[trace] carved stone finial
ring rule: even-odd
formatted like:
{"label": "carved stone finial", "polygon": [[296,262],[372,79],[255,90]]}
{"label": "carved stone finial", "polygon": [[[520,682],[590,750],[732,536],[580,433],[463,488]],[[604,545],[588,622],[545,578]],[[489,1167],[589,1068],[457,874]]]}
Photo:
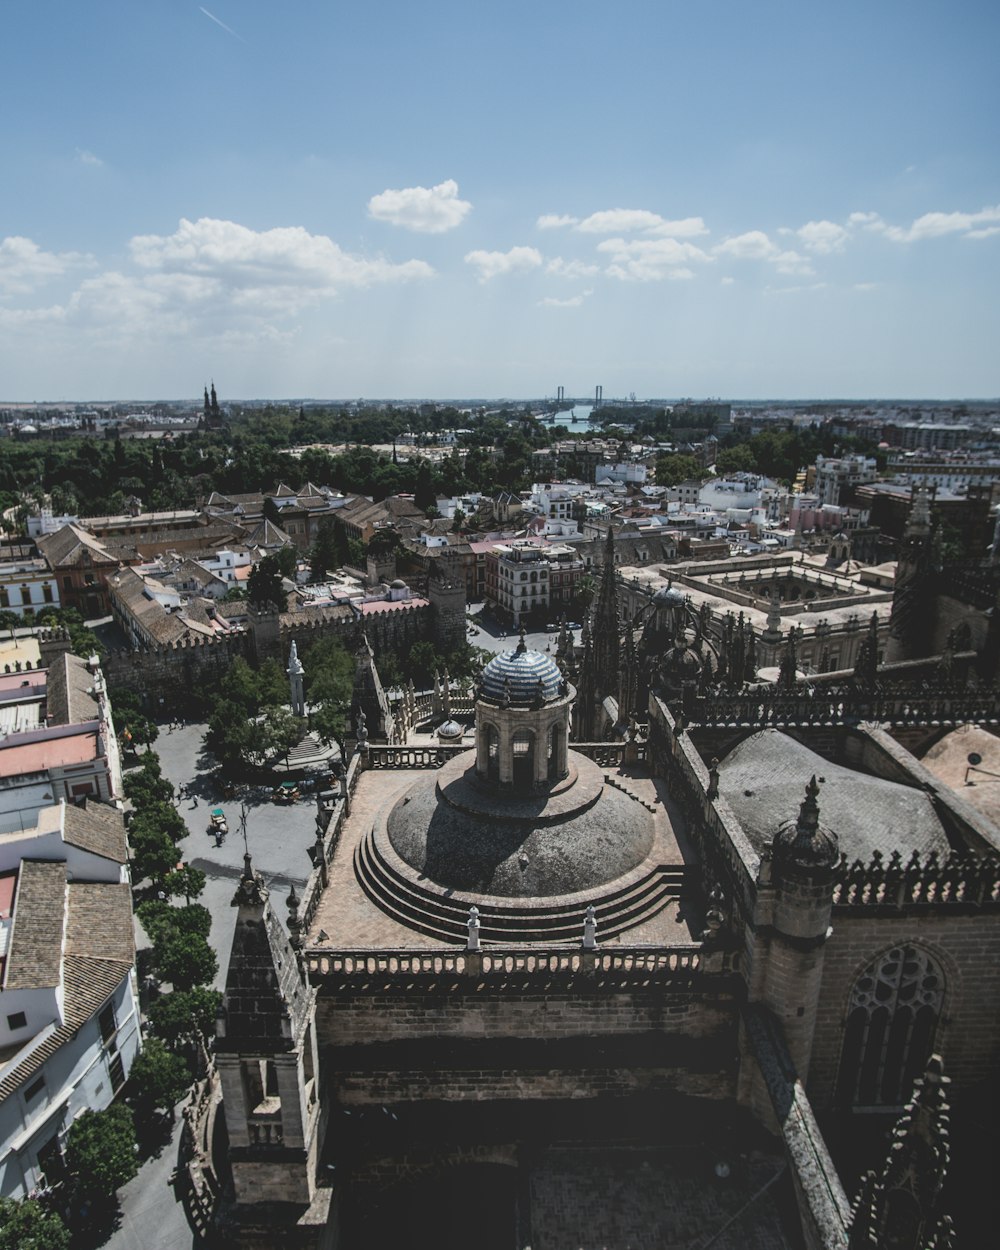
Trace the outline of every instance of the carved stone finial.
{"label": "carved stone finial", "polygon": [[583,939],[582,943],[583,949],[593,951],[598,949],[597,936],[597,920],[595,907],[592,903],[586,908],[583,927]]}
{"label": "carved stone finial", "polygon": [[480,928],[479,909],[473,904],[469,910],[469,914],[467,922],[468,933],[467,948],[468,951],[479,951],[480,947],[480,938],[479,934]]}
{"label": "carved stone finial", "polygon": [[263,876],[253,868],[251,857],[248,851],[244,854],[244,867],[232,902],[232,906],[256,906],[263,907],[268,899],[269,893],[264,883]]}

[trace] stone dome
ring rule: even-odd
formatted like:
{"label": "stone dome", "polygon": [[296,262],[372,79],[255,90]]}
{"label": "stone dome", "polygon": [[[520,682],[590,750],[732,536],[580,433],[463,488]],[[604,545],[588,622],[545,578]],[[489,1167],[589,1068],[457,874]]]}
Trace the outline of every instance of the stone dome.
{"label": "stone dome", "polygon": [[404,794],[386,816],[384,828],[393,852],[422,883],[424,889],[467,892],[474,898],[490,895],[515,900],[550,898],[599,888],[640,867],[651,853],[654,837],[654,815],[620,790],[604,785],[602,772],[593,762],[577,755],[573,760],[574,779],[553,796],[534,797],[527,794],[499,797],[477,784],[467,756],[457,756],[438,771],[435,785],[420,777]]}
{"label": "stone dome", "polygon": [[453,720],[448,719],[438,726],[437,731],[439,738],[445,738],[449,739],[460,740],[464,733],[464,729],[462,725]]}
{"label": "stone dome", "polygon": [[652,597],[653,604],[657,607],[683,607],[685,603],[685,595],[680,590],[668,585],[657,590]]}
{"label": "stone dome", "polygon": [[515,650],[503,652],[488,663],[481,675],[479,697],[498,703],[505,702],[508,697],[511,703],[530,705],[536,701],[540,688],[544,700],[558,698],[564,686],[563,676],[555,662],[548,656],[527,648],[522,640]]}
{"label": "stone dome", "polygon": [[397,578],[391,581],[390,586],[391,589],[407,589],[407,584],[402,578]]}

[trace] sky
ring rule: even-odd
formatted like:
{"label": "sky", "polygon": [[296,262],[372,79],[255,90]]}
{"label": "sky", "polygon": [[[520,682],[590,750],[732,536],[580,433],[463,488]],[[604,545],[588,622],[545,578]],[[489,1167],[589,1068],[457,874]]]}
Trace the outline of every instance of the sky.
{"label": "sky", "polygon": [[1000,392],[1000,6],[993,0],[839,0],[702,0],[412,1],[275,0],[40,0],[3,6],[4,71],[0,78],[0,402],[196,397],[212,377],[222,398],[401,398],[593,396],[763,398],[994,398]]}

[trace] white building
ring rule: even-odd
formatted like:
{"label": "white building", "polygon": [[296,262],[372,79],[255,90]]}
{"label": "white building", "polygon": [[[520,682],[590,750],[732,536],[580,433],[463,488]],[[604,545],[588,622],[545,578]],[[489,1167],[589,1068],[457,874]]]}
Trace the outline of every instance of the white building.
{"label": "white building", "polygon": [[85,1109],[105,1109],[123,1086],[140,1044],[131,899],[126,866],[126,845],[121,813],[100,803],[81,808],[59,804],[42,809],[33,824],[0,831],[0,1196],[19,1198],[62,1178],[64,1141],[73,1122]]}
{"label": "white building", "polygon": [[47,561],[35,553],[30,546],[6,546],[0,562],[0,609],[12,611],[23,617],[27,613],[37,613],[47,607],[59,608],[60,604],[59,584]]}
{"label": "white building", "polygon": [[816,471],[815,492],[820,504],[838,505],[842,488],[849,487],[876,481],[877,476],[877,464],[875,458],[856,453],[840,458],[828,458],[818,455],[815,464]]}

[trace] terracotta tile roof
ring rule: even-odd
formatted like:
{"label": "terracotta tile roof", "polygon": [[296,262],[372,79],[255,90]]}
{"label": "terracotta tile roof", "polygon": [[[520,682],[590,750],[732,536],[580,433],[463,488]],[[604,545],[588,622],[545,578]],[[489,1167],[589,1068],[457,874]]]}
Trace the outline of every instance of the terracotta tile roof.
{"label": "terracotta tile roof", "polygon": [[70,882],[68,886],[66,914],[66,954],[122,963],[130,967],[135,955],[134,934],[130,888],[127,883]]}
{"label": "terracotta tile roof", "polygon": [[67,955],[63,962],[64,1022],[37,1044],[27,1043],[34,1048],[0,1078],[0,1102],[12,1094],[46,1063],[108,1001],[131,971],[131,964],[115,960]]}
{"label": "terracotta tile roof", "polygon": [[69,653],[64,653],[54,658],[47,671],[46,694],[46,720],[49,725],[76,724],[97,719],[100,715],[99,701],[92,692],[94,684],[94,677],[83,658]]}
{"label": "terracotta tile roof", "polygon": [[23,860],[19,871],[12,930],[3,989],[29,989],[59,985],[65,912],[66,876],[66,863]]}
{"label": "terracotta tile roof", "polygon": [[76,525],[70,524],[49,535],[40,536],[35,542],[52,569],[81,566],[109,565],[117,562],[108,552],[100,540]]}
{"label": "terracotta tile roof", "polygon": [[63,835],[64,842],[120,864],[127,862],[127,847],[122,814],[116,809],[107,805],[95,802],[83,806],[67,805],[64,816]]}

